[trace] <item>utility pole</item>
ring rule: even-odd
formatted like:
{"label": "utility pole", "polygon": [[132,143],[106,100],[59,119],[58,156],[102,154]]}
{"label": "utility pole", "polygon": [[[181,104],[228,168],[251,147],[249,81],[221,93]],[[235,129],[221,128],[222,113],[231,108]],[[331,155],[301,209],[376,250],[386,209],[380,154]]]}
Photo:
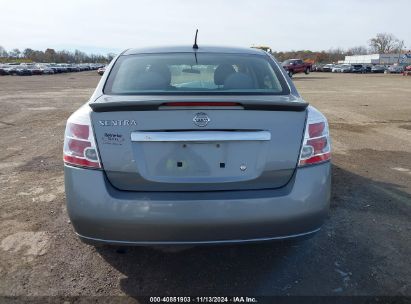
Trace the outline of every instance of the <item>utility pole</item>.
{"label": "utility pole", "polygon": [[404,47],[404,40],[402,40],[400,44],[399,51],[398,59],[397,63],[399,64],[400,63],[400,59],[403,47]]}

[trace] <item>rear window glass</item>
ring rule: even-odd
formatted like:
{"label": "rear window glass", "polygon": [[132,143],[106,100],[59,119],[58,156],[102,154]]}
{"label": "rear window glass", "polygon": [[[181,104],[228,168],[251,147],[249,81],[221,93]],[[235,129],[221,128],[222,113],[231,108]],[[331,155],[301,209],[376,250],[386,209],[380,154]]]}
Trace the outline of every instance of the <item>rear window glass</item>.
{"label": "rear window glass", "polygon": [[104,94],[117,95],[160,94],[272,94],[276,95],[289,93],[285,80],[275,64],[268,56],[241,54],[193,53],[166,53],[164,54],[148,54],[128,55],[119,57],[109,75],[104,90]]}

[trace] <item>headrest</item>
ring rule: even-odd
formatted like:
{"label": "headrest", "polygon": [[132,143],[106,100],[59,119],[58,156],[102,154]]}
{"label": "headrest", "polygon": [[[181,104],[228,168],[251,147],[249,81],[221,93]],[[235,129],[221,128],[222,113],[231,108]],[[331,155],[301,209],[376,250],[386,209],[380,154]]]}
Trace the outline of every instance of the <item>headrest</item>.
{"label": "headrest", "polygon": [[227,77],[231,74],[235,73],[235,70],[232,65],[228,64],[220,64],[216,69],[214,73],[214,83],[217,85],[223,85]]}
{"label": "headrest", "polygon": [[135,79],[135,84],[134,82],[135,89],[142,90],[164,90],[168,87],[170,82],[164,77],[164,75],[156,72],[150,71],[146,71],[141,73],[140,73],[138,77]]}
{"label": "headrest", "polygon": [[228,76],[224,83],[224,89],[252,89],[254,88],[254,84],[252,78],[248,75],[244,73],[238,72]]}
{"label": "headrest", "polygon": [[171,81],[171,73],[169,69],[166,64],[160,63],[155,63],[151,65],[148,71],[150,72],[154,72],[162,75],[165,80],[167,83],[167,85],[170,85]]}

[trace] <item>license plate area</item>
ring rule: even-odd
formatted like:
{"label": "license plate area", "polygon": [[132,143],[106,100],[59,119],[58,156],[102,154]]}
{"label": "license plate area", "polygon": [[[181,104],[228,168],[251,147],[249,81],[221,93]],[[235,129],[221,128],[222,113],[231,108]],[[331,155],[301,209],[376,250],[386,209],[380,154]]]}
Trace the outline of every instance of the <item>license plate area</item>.
{"label": "license plate area", "polygon": [[264,169],[267,149],[263,147],[269,143],[264,134],[251,134],[258,136],[254,138],[247,134],[247,140],[229,140],[234,137],[226,137],[230,134],[209,134],[205,136],[216,135],[205,139],[204,134],[200,134],[204,140],[200,140],[196,134],[192,133],[182,139],[178,133],[167,137],[171,141],[163,141],[150,134],[139,134],[143,136],[134,137],[133,144],[134,157],[140,175],[144,178],[151,181],[175,183],[202,183],[233,182],[253,179],[258,177]]}

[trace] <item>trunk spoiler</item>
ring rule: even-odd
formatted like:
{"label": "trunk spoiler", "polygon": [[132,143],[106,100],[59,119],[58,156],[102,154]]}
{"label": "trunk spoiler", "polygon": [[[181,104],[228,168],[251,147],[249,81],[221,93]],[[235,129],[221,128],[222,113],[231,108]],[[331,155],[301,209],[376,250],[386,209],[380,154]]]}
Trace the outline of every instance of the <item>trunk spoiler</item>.
{"label": "trunk spoiler", "polygon": [[[101,101],[99,101],[100,98],[94,102],[90,102],[89,105],[94,112],[104,112],[127,111],[153,111],[161,109],[162,110],[167,110],[167,103],[176,103],[180,102],[184,103],[184,100],[180,99],[171,101],[167,98],[145,100],[147,99],[130,100],[124,101],[124,95],[122,100],[111,100],[111,98],[105,98]],[[283,97],[279,98],[281,100],[257,99],[245,99],[242,95],[242,98],[229,99],[237,104],[234,108],[248,110],[277,111],[295,111],[299,112],[305,110],[309,104],[298,98]],[[186,106],[185,108],[190,108],[222,109],[226,108],[230,109],[230,107],[218,105],[219,103],[223,104],[226,100],[218,100],[212,101],[208,98],[206,107],[203,101],[198,99],[199,106],[197,107],[194,105],[196,101],[190,100],[190,106]],[[176,107],[170,107],[170,109],[176,109]],[[215,102],[215,106],[211,105]]]}

